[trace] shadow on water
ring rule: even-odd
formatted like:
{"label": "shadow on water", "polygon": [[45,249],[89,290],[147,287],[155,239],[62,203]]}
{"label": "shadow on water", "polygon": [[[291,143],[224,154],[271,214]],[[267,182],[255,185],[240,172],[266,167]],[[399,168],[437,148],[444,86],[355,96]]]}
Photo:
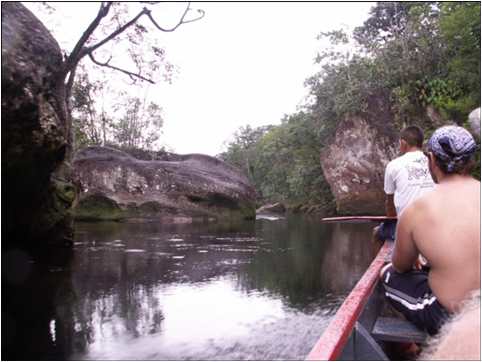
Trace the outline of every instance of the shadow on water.
{"label": "shadow on water", "polygon": [[347,294],[363,273],[371,260],[370,235],[372,224],[322,224],[317,221],[294,217],[281,220],[218,224],[165,225],[157,224],[77,223],[74,247],[69,255],[59,255],[59,251],[32,256],[16,251],[2,254],[2,359],[135,359],[210,359],[303,359],[309,351]]}
{"label": "shadow on water", "polygon": [[[71,324],[71,304],[64,302],[71,300],[73,290],[70,277],[70,264],[73,253],[70,248],[62,248],[54,249],[48,248],[43,250],[30,250],[18,249],[2,250],[2,343],[1,354],[2,359],[27,360],[37,359],[50,360],[64,359],[70,352],[69,346],[73,339]],[[56,324],[61,319],[65,324]]]}

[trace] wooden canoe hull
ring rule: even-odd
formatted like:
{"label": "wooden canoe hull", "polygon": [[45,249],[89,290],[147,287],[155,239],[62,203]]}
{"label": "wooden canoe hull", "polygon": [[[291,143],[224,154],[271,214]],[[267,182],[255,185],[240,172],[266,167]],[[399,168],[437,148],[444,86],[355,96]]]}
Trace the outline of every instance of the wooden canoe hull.
{"label": "wooden canoe hull", "polygon": [[[428,335],[404,319],[383,316],[386,302],[383,287],[379,279],[380,272],[386,262],[390,260],[394,242],[386,241],[365,273],[345,300],[328,326],[307,357],[308,360],[389,360],[384,347],[401,343],[424,342]],[[403,359],[409,356],[396,355],[394,359]]]}
{"label": "wooden canoe hull", "polygon": [[[375,300],[381,297],[381,293],[373,293],[378,283],[380,271],[390,256],[393,248],[393,243],[387,241],[382,247],[373,261],[365,273],[345,300],[341,306],[325,331],[308,355],[307,360],[337,360],[344,354],[350,354],[350,339],[356,329],[363,333],[362,328],[370,330],[380,312],[381,306],[381,301]],[[370,308],[364,308],[369,304]]]}

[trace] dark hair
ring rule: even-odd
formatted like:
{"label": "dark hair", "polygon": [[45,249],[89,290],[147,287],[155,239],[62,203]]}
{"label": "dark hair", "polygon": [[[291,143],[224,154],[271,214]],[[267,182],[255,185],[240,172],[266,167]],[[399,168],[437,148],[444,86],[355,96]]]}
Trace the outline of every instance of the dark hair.
{"label": "dark hair", "polygon": [[424,136],[423,132],[421,128],[417,126],[412,125],[406,127],[401,131],[400,138],[407,142],[410,146],[415,146],[421,148],[422,148]]}
{"label": "dark hair", "polygon": [[434,155],[435,162],[444,174],[458,174],[462,175],[470,173],[475,165],[474,155],[468,155],[458,160],[453,162],[453,166],[449,167],[450,160],[444,160],[440,157],[435,154]]}

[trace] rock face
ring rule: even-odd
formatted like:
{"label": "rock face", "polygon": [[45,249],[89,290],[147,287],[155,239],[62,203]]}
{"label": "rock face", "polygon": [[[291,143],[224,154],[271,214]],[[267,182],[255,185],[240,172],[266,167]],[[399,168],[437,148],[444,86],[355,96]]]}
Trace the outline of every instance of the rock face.
{"label": "rock face", "polygon": [[481,115],[481,111],[480,107],[471,112],[468,117],[469,124],[471,128],[472,134],[480,140],[481,134],[480,121]]}
{"label": "rock face", "polygon": [[354,117],[343,121],[338,125],[335,137],[331,144],[323,149],[320,156],[321,164],[325,177],[329,184],[336,201],[336,205],[338,214],[348,214],[352,215],[361,214],[383,214],[385,198],[383,188],[384,171],[387,163],[397,156],[396,131],[386,128],[369,124],[366,120],[359,117]]}
{"label": "rock face", "polygon": [[64,163],[66,151],[69,146],[69,138],[70,126],[67,115],[63,84],[58,75],[63,60],[58,44],[41,22],[19,2],[2,2],[2,189],[3,203],[2,224],[6,233],[4,242],[29,242],[40,239],[48,241],[63,237],[71,231],[68,211],[74,201],[76,194],[75,189],[71,181],[68,164]]}
{"label": "rock face", "polygon": [[215,158],[201,154],[175,155],[171,154],[163,160],[141,160],[121,151],[105,147],[87,147],[77,153],[74,159],[74,169],[81,185],[81,193],[80,200],[75,212],[76,218],[86,220],[114,220],[136,218],[144,218],[178,222],[189,221],[193,218],[213,218],[218,219],[241,218],[255,218],[255,191],[245,176],[233,167]]}

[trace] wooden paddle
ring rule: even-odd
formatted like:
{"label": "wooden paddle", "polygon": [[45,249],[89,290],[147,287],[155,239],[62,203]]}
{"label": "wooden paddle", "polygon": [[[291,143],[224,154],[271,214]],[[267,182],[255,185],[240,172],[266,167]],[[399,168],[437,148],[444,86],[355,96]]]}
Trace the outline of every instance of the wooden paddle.
{"label": "wooden paddle", "polygon": [[392,220],[395,221],[397,220],[397,217],[379,216],[341,216],[337,217],[332,217],[322,218],[321,221],[324,222],[344,222],[348,221],[359,222],[379,222]]}

